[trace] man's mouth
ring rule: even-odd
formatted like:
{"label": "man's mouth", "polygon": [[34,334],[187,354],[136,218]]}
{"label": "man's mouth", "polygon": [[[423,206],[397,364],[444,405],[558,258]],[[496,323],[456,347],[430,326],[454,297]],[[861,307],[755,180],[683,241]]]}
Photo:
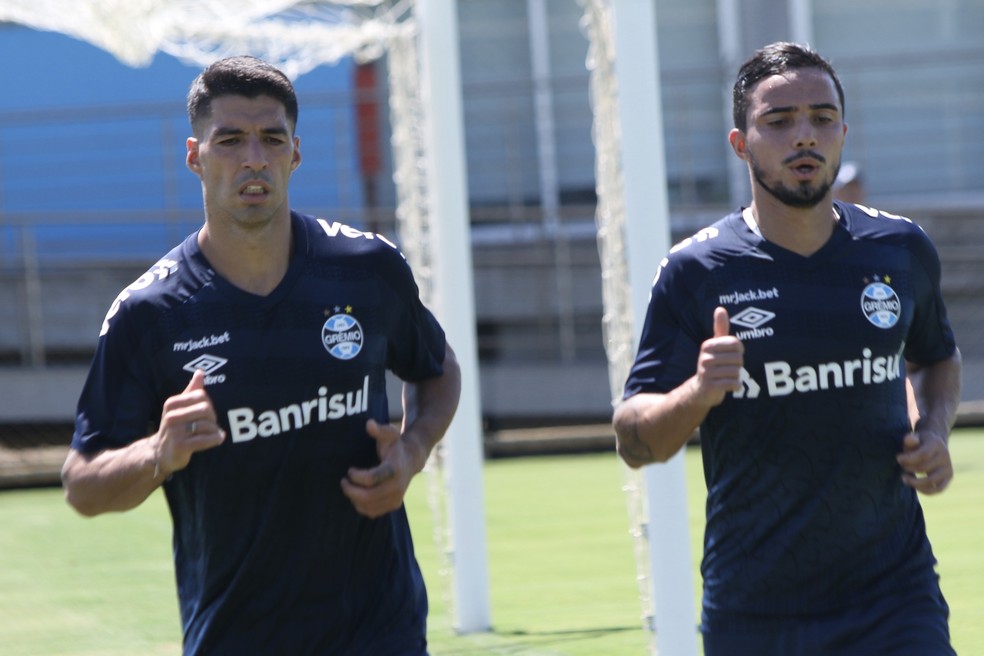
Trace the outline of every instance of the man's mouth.
{"label": "man's mouth", "polygon": [[246,201],[255,201],[257,202],[265,200],[269,195],[269,190],[265,183],[261,181],[245,183],[240,189],[239,193],[241,198]]}
{"label": "man's mouth", "polygon": [[821,155],[812,151],[800,151],[788,158],[785,163],[794,171],[803,175],[808,175],[818,170],[825,160]]}

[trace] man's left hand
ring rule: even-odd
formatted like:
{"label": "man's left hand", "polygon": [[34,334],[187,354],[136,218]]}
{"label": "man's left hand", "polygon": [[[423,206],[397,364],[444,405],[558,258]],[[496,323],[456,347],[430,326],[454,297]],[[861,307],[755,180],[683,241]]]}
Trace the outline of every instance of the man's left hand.
{"label": "man's left hand", "polygon": [[380,464],[370,468],[349,468],[347,475],[341,482],[343,492],[352,502],[359,513],[371,518],[377,518],[399,508],[402,504],[407,489],[414,474],[410,458],[400,432],[395,426],[388,424],[381,424],[371,419],[366,424],[367,433],[376,440]]}
{"label": "man's left hand", "polygon": [[906,435],[903,441],[903,450],[896,458],[903,471],[903,480],[905,484],[924,494],[936,494],[942,492],[949,484],[953,477],[953,466],[946,441],[943,437],[930,433],[918,433],[914,432]]}

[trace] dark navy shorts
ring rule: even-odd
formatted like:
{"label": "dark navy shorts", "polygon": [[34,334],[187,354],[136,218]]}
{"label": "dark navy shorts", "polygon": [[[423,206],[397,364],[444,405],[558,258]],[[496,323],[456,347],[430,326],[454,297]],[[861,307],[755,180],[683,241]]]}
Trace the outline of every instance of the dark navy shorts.
{"label": "dark navy shorts", "polygon": [[821,617],[764,619],[733,618],[709,621],[705,618],[702,630],[705,656],[956,656],[950,644],[948,623],[949,609],[941,592],[920,591],[883,600],[862,608],[852,608],[836,614]]}

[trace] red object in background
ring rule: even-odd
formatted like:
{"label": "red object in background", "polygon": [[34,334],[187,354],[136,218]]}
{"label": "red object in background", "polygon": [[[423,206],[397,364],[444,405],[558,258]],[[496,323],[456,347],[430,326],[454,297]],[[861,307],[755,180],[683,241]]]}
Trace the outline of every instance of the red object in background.
{"label": "red object in background", "polygon": [[369,179],[381,170],[382,164],[380,146],[379,110],[377,96],[377,77],[376,66],[374,62],[359,64],[355,67],[356,117],[360,166],[360,171],[365,179]]}

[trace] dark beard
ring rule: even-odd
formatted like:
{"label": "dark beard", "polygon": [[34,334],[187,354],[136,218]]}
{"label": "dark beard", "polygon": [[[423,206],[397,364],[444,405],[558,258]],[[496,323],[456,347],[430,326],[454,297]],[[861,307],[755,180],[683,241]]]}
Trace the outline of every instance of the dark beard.
{"label": "dark beard", "polygon": [[815,207],[825,198],[830,191],[840,167],[839,162],[831,180],[824,182],[816,188],[811,187],[810,183],[804,182],[793,188],[786,186],[780,182],[771,186],[766,183],[763,174],[754,157],[750,158],[752,174],[759,185],[775,198],[787,206],[803,209]]}

